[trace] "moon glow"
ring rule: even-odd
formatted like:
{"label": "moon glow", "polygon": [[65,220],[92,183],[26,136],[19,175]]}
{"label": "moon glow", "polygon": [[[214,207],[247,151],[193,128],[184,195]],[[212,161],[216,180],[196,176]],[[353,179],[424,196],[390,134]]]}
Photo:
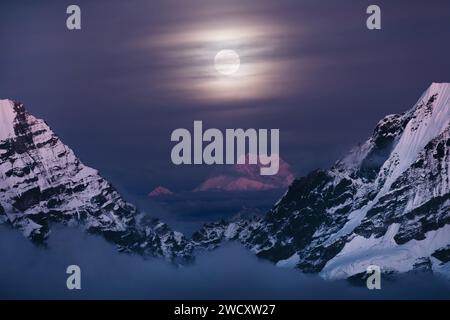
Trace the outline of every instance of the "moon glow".
{"label": "moon glow", "polygon": [[240,58],[238,54],[233,50],[226,49],[228,50],[222,50],[217,53],[214,59],[214,64],[215,68],[220,74],[225,75],[231,75],[235,73],[239,70],[240,64]]}

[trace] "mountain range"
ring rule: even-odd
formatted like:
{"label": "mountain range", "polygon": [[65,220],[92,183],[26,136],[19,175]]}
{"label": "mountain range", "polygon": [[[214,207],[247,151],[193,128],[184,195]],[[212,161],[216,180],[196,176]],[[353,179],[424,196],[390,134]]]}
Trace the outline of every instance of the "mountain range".
{"label": "mountain range", "polygon": [[419,269],[450,275],[450,83],[433,83],[423,94],[413,108],[401,114],[388,115],[378,123],[371,137],[364,143],[351,150],[349,154],[328,170],[316,170],[294,181],[286,193],[263,218],[259,218],[207,224],[192,237],[195,246],[210,249],[215,248],[225,241],[238,240],[260,257],[271,261],[282,267],[297,268],[305,272],[318,273],[324,278],[333,279],[347,278],[365,273],[369,265],[376,264],[385,272],[407,272]]}
{"label": "mountain range", "polygon": [[[281,267],[298,268],[304,272],[317,273],[327,279],[348,278],[365,273],[367,265],[378,264],[384,272],[409,272],[415,270],[427,270],[450,276],[450,83],[433,83],[423,94],[413,108],[401,114],[388,115],[379,122],[368,140],[355,148],[328,170],[316,170],[291,182],[285,195],[263,217],[243,218],[206,224],[189,239],[171,229],[167,224],[140,212],[122,198],[112,185],[100,176],[97,171],[82,164],[70,148],[63,144],[45,122],[30,115],[21,103],[4,100],[0,100],[0,221],[20,230],[25,236],[38,243],[44,243],[51,232],[51,224],[81,225],[88,232],[101,235],[116,245],[120,251],[133,252],[149,256],[160,256],[171,260],[188,261],[193,260],[194,250],[211,250],[228,241],[238,241],[261,258],[269,260]],[[213,188],[225,190],[231,184],[223,180]]]}

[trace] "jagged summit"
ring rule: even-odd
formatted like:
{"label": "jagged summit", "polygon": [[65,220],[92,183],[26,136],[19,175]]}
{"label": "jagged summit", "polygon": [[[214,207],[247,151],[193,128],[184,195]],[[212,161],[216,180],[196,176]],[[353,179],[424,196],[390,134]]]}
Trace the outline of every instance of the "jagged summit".
{"label": "jagged summit", "polygon": [[0,223],[6,223],[22,231],[25,236],[37,242],[45,242],[50,233],[52,223],[59,223],[70,225],[76,224],[82,226],[89,232],[101,235],[118,246],[119,250],[153,256],[161,256],[171,259],[189,259],[191,252],[191,245],[181,234],[173,231],[164,223],[139,213],[135,207],[124,200],[111,184],[101,177],[97,171],[81,163],[70,148],[63,144],[43,120],[37,119],[27,112],[23,105],[9,100],[0,100]]}
{"label": "jagged summit", "polygon": [[429,92],[437,93],[447,91],[447,95],[448,94],[448,90],[450,90],[450,83],[448,82],[433,82],[430,86],[425,92],[431,91]]}
{"label": "jagged summit", "polygon": [[[286,194],[263,219],[207,225],[195,235],[196,246],[209,248],[216,247],[223,241],[231,239],[239,240],[259,256],[270,260],[281,266],[297,267],[306,272],[320,272],[324,278],[345,278],[364,272],[369,264],[379,264],[384,271],[405,272],[419,268],[423,268],[450,275],[450,146],[450,83],[433,83],[422,95],[413,108],[401,114],[387,116],[378,123],[371,137],[328,170],[318,170],[294,181]],[[227,237],[225,231],[231,228],[238,231]]]}

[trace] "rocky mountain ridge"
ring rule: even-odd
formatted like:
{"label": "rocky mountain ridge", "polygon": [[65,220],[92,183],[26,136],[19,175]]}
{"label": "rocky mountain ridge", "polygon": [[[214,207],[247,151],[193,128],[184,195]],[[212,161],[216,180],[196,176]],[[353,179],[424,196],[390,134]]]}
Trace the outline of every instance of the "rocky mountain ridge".
{"label": "rocky mountain ridge", "polygon": [[71,149],[62,143],[45,122],[29,114],[22,104],[8,100],[0,100],[0,223],[6,223],[20,230],[25,236],[38,243],[44,243],[51,232],[51,225],[57,223],[68,225],[80,225],[90,233],[99,234],[116,245],[120,251],[138,253],[147,256],[160,256],[172,260],[187,260],[191,259],[192,245],[181,233],[173,231],[164,223],[141,213],[132,205],[126,202],[109,182],[102,178],[96,170],[86,166],[76,157]]}
{"label": "rocky mountain ridge", "polygon": [[212,249],[229,240],[238,240],[262,258],[268,259],[280,266],[298,268],[305,272],[319,273],[325,278],[347,278],[366,271],[368,264],[379,264],[385,272],[407,272],[420,267],[450,275],[450,169],[450,83],[434,83],[423,94],[413,108],[403,114],[387,116],[378,123],[371,137],[363,144],[353,149],[348,156],[337,162],[330,170],[317,170],[294,181],[285,195],[263,219],[257,218],[253,220],[224,222],[206,225],[193,236],[194,246],[202,248]]}

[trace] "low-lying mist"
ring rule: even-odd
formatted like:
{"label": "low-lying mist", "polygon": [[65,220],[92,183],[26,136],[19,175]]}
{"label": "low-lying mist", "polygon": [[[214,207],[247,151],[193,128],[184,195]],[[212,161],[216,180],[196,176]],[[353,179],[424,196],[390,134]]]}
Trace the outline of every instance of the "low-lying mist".
{"label": "low-lying mist", "polygon": [[[215,251],[199,253],[194,265],[178,268],[158,259],[149,259],[145,260],[138,256],[118,253],[113,246],[101,238],[86,234],[77,229],[58,227],[51,235],[47,247],[39,247],[26,240],[18,231],[0,225],[0,299],[48,299],[52,298],[71,299],[315,299],[407,299],[450,298],[450,284],[447,280],[423,273],[417,273],[396,277],[395,280],[382,281],[382,290],[370,291],[364,287],[351,286],[348,281],[325,281],[315,275],[306,275],[296,270],[278,268],[268,262],[260,260],[240,245],[231,243]],[[66,285],[66,267],[74,264],[81,267],[81,290],[67,290]]]}

